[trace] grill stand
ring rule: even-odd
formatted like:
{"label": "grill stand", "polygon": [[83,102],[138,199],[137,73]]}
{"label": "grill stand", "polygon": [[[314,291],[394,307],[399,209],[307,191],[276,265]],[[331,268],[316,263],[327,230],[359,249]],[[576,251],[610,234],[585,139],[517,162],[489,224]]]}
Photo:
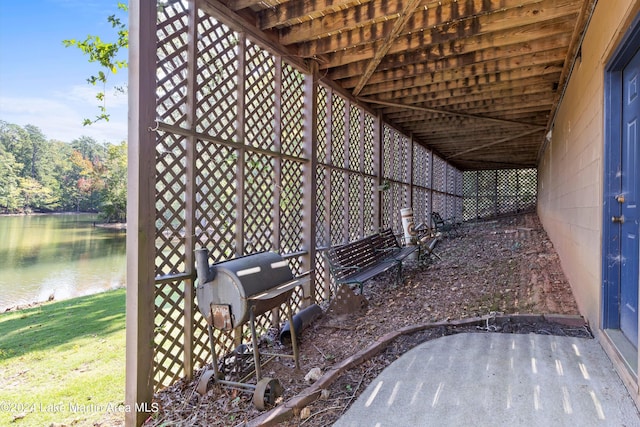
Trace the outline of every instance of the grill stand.
{"label": "grill stand", "polygon": [[[294,359],[296,369],[300,369],[299,360],[299,355],[295,327],[292,328],[292,335],[291,339],[292,345],[293,355],[268,353],[259,351],[255,326],[255,311],[252,306],[250,310],[250,327],[252,340],[256,378],[259,382],[262,376],[260,358],[261,355],[270,356],[286,357]],[[286,303],[287,309],[287,317],[290,325],[293,325],[293,315],[291,305],[288,298]]]}
{"label": "grill stand", "polygon": [[255,311],[252,306],[250,310],[250,326],[252,341],[255,370],[257,384],[254,385],[242,382],[228,381],[223,379],[218,367],[218,361],[215,349],[215,340],[212,325],[208,326],[209,337],[213,361],[212,362],[213,369],[205,371],[201,377],[196,388],[197,392],[201,395],[206,394],[210,381],[220,384],[229,388],[238,390],[244,392],[253,392],[253,403],[256,408],[263,411],[268,406],[273,406],[278,398],[284,393],[284,388],[277,379],[266,377],[262,379],[262,365],[260,361],[261,356],[272,356],[266,363],[274,357],[286,357],[294,359],[296,369],[300,369],[299,360],[299,353],[297,342],[295,327],[293,323],[293,316],[290,302],[287,299],[287,316],[291,329],[292,337],[291,335],[293,355],[260,352],[258,346],[257,332],[255,326]]}
{"label": "grill stand", "polygon": [[[272,288],[264,290],[256,295],[245,295],[243,300],[248,312],[243,312],[226,301],[222,301],[207,299],[208,294],[202,293],[208,309],[203,309],[203,305],[199,304],[202,313],[207,318],[209,337],[213,362],[213,369],[204,372],[198,382],[196,389],[200,395],[205,395],[211,381],[233,389],[245,392],[253,392],[253,402],[257,409],[264,410],[267,405],[274,405],[276,401],[284,392],[284,388],[277,379],[262,377],[262,365],[260,359],[261,355],[271,356],[264,364],[276,357],[286,357],[294,359],[296,369],[300,369],[299,360],[299,352],[290,299],[294,289],[309,280],[310,271],[302,275],[307,277],[293,278]],[[222,379],[224,375],[219,371],[215,345],[214,328],[226,330],[233,327],[234,309],[239,318],[248,320],[250,328],[256,379],[256,385],[240,382],[230,381]],[[258,347],[258,338],[255,325],[257,309],[261,315],[267,308],[274,308],[283,303],[287,304],[287,316],[291,330],[291,339],[293,355],[261,352]],[[201,283],[210,285],[216,276],[216,269],[208,266],[208,252],[204,249],[196,250],[196,260],[198,268],[198,278]],[[275,264],[280,264],[278,254],[268,255]],[[246,271],[250,270],[249,260],[250,256],[244,258],[247,263]],[[197,293],[202,290],[199,284]],[[251,372],[245,379],[252,376]],[[292,277],[290,270],[288,277]]]}

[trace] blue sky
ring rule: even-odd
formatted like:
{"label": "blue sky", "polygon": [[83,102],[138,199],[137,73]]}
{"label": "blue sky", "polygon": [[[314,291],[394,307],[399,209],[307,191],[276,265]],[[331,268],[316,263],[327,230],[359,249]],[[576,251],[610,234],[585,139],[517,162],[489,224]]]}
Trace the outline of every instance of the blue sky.
{"label": "blue sky", "polygon": [[127,94],[117,94],[112,87],[126,85],[128,72],[120,70],[116,76],[110,77],[106,91],[108,112],[111,116],[110,121],[83,127],[83,118],[93,118],[100,113],[95,95],[103,87],[87,84],[86,79],[100,70],[99,64],[88,62],[87,57],[76,47],[65,47],[61,40],[68,39],[84,40],[87,35],[98,35],[106,41],[115,41],[115,32],[107,21],[107,16],[117,14],[126,23],[126,14],[117,8],[118,0],[0,0],[0,120],[23,126],[30,124],[39,127],[46,138],[69,142],[82,136],[89,136],[100,142],[117,143],[127,139]]}

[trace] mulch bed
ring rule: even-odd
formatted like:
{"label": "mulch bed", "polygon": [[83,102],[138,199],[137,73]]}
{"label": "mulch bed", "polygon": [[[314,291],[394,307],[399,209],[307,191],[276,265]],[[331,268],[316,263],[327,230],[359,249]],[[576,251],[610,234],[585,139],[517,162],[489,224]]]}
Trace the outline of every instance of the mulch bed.
{"label": "mulch bed", "polygon": [[[440,257],[428,263],[414,262],[406,264],[403,284],[395,287],[393,273],[368,282],[364,294],[369,304],[357,313],[337,315],[327,311],[327,304],[321,305],[325,314],[303,332],[299,345],[301,370],[294,369],[292,360],[284,358],[274,360],[263,368],[263,375],[278,379],[286,390],[271,412],[259,411],[253,406],[251,394],[214,384],[204,397],[195,392],[198,378],[204,370],[197,372],[194,380],[182,380],[156,394],[154,400],[162,408],[147,421],[146,426],[176,425],[197,426],[261,425],[268,415],[280,414],[279,426],[325,426],[334,423],[366,387],[383,369],[410,349],[425,341],[460,332],[495,333],[538,333],[591,338],[591,333],[579,313],[569,285],[563,273],[557,256],[536,215],[530,213],[495,220],[464,224],[462,236],[443,239],[434,249]],[[315,367],[322,377],[315,382],[306,380],[305,376]],[[264,340],[278,351],[290,352],[290,346],[281,347],[277,340]]]}

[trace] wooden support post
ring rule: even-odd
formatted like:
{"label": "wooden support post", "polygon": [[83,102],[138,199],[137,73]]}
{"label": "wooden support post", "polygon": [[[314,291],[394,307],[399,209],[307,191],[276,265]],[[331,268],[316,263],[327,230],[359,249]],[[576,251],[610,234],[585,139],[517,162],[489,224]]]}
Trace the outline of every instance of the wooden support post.
{"label": "wooden support post", "polygon": [[[194,358],[193,354],[194,342],[194,312],[195,294],[194,289],[195,267],[196,217],[195,213],[196,207],[196,148],[197,138],[193,135],[186,137],[186,180],[185,209],[186,213],[185,236],[185,269],[191,278],[185,280],[184,287],[184,339],[183,367],[185,376],[191,380],[194,368]],[[189,8],[188,41],[187,60],[188,74],[191,78],[187,79],[187,124],[187,128],[195,132],[196,120],[196,90],[197,60],[196,56],[197,30],[197,10],[192,3]]]}
{"label": "wooden support post", "polygon": [[154,323],[155,301],[155,151],[156,134],[154,130],[156,115],[155,97],[156,89],[156,17],[157,11],[155,2],[132,0],[129,4],[129,85],[128,158],[128,197],[127,210],[128,230],[126,238],[127,252],[127,280],[128,286],[126,306],[126,375],[125,406],[132,409],[125,412],[125,422],[128,427],[139,426],[150,415],[154,384]]}
{"label": "wooden support post", "polygon": [[375,188],[374,209],[375,216],[374,221],[374,226],[379,230],[381,230],[383,226],[382,222],[383,220],[383,200],[384,202],[383,192],[381,189],[384,181],[383,170],[383,122],[380,114],[378,114],[375,119],[374,144],[374,173],[376,176],[376,180],[377,188]]}
{"label": "wooden support post", "polygon": [[[245,137],[245,107],[246,41],[246,35],[243,33],[238,33],[238,39],[237,101],[237,119],[236,138],[241,144],[237,151],[238,154],[236,162],[236,198],[237,202],[236,209],[236,246],[235,250],[236,256],[242,256],[245,251],[245,229],[244,225],[245,209],[245,178],[246,150],[243,146],[246,144]],[[242,343],[242,337],[243,327],[240,326],[234,329],[234,345],[237,346]]]}
{"label": "wooden support post", "polygon": [[[304,208],[302,221],[303,227],[303,247],[307,253],[303,258],[303,269],[307,271],[315,268],[316,261],[317,233],[317,194],[318,182],[317,169],[318,165],[317,152],[317,103],[319,76],[317,63],[313,62],[311,66],[311,74],[305,76],[304,93],[304,126],[305,132],[303,138],[303,152],[308,161],[303,166],[303,204]],[[315,293],[317,276],[314,271],[310,281],[303,285],[304,307],[313,304],[317,299]]]}

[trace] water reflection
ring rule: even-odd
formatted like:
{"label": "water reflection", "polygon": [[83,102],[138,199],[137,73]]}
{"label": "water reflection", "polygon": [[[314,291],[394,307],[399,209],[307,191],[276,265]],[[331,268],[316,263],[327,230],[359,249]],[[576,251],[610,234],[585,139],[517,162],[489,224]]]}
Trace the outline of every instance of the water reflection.
{"label": "water reflection", "polygon": [[12,306],[46,300],[52,295],[58,300],[97,292],[125,285],[125,262],[126,240],[124,231],[93,227],[98,216],[85,214],[73,215],[50,215],[6,216],[0,217],[0,311]]}

